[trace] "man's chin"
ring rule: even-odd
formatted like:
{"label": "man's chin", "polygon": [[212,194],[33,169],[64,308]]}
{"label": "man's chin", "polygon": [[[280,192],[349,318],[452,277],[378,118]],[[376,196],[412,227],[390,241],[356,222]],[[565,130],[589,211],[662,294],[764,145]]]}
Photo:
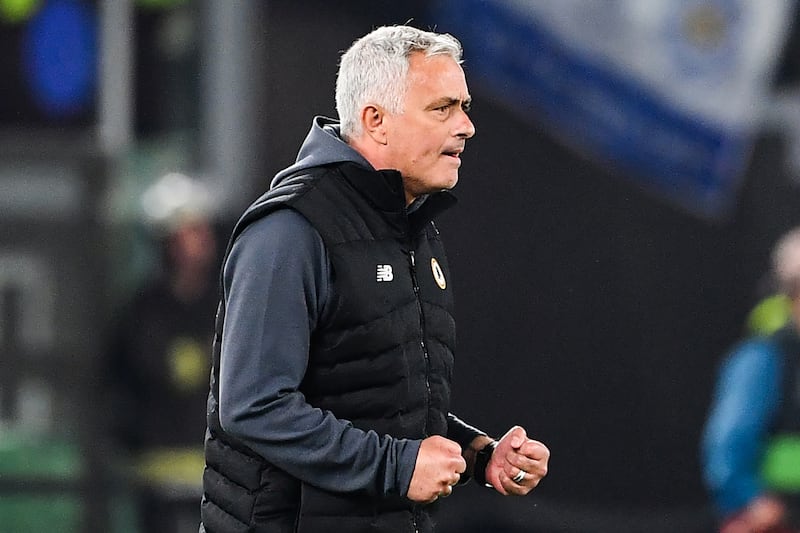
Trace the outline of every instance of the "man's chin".
{"label": "man's chin", "polygon": [[447,181],[445,187],[444,185],[443,190],[448,190],[452,189],[457,185],[458,181],[458,176],[455,176]]}
{"label": "man's chin", "polygon": [[437,190],[448,190],[453,189],[456,185],[458,181],[459,177],[457,173],[453,174],[448,174],[440,177],[441,178],[434,181]]}

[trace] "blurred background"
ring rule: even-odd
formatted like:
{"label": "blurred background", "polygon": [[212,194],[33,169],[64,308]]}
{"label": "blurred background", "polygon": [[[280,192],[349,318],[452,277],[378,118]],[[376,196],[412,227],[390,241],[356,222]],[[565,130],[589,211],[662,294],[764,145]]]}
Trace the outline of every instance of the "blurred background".
{"label": "blurred background", "polygon": [[[474,486],[462,487],[441,509],[441,532],[713,532],[714,517],[700,475],[698,443],[720,357],[743,333],[749,312],[762,296],[769,251],[777,237],[800,222],[800,27],[792,0],[302,0],[0,0],[0,507],[0,532],[196,531],[199,500],[197,456],[204,430],[179,422],[204,418],[207,369],[205,335],[211,335],[219,251],[239,213],[266,188],[273,173],[291,163],[314,115],[335,116],[334,87],[339,55],[357,38],[382,24],[407,23],[456,35],[463,42],[477,134],[468,144],[456,193],[460,202],[440,222],[455,278],[459,342],[453,412],[495,435],[518,423],[552,449],[550,474],[532,496],[509,500]],[[138,368],[155,337],[172,347],[169,361]],[[168,515],[171,526],[149,526],[139,511],[141,505]],[[143,442],[143,420],[160,418],[159,441]],[[196,259],[203,265],[180,278],[169,270]],[[146,318],[166,309],[158,334],[146,329]],[[176,298],[151,287],[185,288]]]}

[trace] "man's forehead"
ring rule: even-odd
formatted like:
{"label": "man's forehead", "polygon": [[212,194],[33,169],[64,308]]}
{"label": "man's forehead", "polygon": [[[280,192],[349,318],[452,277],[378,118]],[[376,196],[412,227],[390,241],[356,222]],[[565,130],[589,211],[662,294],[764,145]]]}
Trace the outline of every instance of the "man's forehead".
{"label": "man's forehead", "polygon": [[414,52],[409,57],[409,66],[411,71],[415,70],[440,67],[444,67],[453,68],[458,71],[463,73],[463,70],[460,64],[452,57],[446,54],[441,54],[427,55],[421,52]]}

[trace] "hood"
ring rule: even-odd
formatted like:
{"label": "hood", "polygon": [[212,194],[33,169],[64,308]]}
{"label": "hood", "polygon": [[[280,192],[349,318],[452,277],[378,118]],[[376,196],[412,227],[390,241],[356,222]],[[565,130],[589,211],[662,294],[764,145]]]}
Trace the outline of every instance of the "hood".
{"label": "hood", "polygon": [[338,121],[317,115],[313,120],[311,128],[300,149],[295,163],[278,173],[271,182],[271,187],[275,187],[287,177],[296,174],[301,171],[307,169],[333,163],[352,162],[364,167],[374,170],[371,164],[354,149],[340,138],[340,127]]}

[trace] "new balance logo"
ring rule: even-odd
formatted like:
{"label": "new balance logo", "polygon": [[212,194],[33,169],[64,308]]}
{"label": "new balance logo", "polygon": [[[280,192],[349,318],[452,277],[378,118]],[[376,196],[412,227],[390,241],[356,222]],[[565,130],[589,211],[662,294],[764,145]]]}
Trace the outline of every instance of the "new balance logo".
{"label": "new balance logo", "polygon": [[392,266],[388,264],[385,265],[377,264],[376,279],[379,282],[389,282],[393,280],[393,275]]}

